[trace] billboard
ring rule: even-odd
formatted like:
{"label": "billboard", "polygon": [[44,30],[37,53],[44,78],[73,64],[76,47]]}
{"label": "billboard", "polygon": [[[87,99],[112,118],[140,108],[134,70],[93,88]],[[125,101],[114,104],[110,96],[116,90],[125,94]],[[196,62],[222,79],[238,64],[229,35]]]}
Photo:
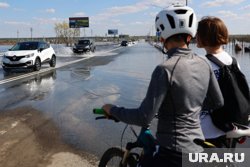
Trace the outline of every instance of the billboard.
{"label": "billboard", "polygon": [[70,17],[69,20],[69,27],[72,28],[82,28],[89,27],[89,18],[87,17]]}
{"label": "billboard", "polygon": [[118,34],[118,30],[116,29],[109,29],[108,32],[109,35],[117,35]]}

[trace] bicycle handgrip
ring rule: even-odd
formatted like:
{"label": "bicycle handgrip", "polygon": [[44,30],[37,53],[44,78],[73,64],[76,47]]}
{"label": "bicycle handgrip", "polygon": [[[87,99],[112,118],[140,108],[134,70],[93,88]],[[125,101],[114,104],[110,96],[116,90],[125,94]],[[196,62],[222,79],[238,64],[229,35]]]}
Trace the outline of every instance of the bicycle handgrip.
{"label": "bicycle handgrip", "polygon": [[105,115],[105,111],[103,109],[99,108],[94,108],[93,111],[94,114]]}
{"label": "bicycle handgrip", "polygon": [[101,115],[101,117],[97,117],[96,120],[101,119],[105,119],[103,118],[114,120],[115,122],[119,122],[119,120],[112,116],[111,115],[107,116],[104,110],[100,108],[94,108],[93,111],[94,114],[104,115],[106,115],[102,117]]}

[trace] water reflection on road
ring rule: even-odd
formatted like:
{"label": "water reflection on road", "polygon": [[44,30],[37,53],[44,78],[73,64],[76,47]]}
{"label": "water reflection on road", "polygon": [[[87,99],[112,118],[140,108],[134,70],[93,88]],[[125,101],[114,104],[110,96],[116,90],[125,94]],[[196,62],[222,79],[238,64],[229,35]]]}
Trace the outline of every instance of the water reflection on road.
{"label": "water reflection on road", "polygon": [[[125,125],[122,123],[116,123],[106,120],[94,121],[95,116],[92,113],[92,108],[101,106],[105,103],[113,103],[118,105],[122,105],[130,107],[138,107],[145,94],[151,74],[155,66],[163,61],[163,55],[147,44],[143,43],[132,47],[124,48],[119,51],[115,55],[107,57],[100,57],[93,60],[90,59],[86,64],[90,70],[89,73],[77,73],[79,75],[75,75],[76,71],[78,72],[84,65],[80,63],[70,67],[70,70],[59,70],[57,79],[61,81],[54,89],[59,89],[55,92],[60,92],[60,97],[52,97],[53,104],[58,104],[63,101],[63,105],[57,105],[57,112],[53,112],[54,117],[58,124],[63,130],[63,134],[65,139],[76,146],[84,149],[99,155],[108,147],[112,145],[119,145],[122,131]],[[107,65],[100,65],[103,63],[107,63],[107,61],[112,61]],[[134,138],[129,134],[125,135],[127,138]],[[94,66],[97,64],[101,66]]]}

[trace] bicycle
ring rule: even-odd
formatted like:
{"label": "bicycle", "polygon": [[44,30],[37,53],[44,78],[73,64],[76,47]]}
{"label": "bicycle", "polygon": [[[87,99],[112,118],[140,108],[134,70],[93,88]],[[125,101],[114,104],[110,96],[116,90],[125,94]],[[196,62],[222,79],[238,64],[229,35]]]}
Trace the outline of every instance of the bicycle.
{"label": "bicycle", "polygon": [[237,146],[237,144],[243,144],[245,143],[247,138],[250,137],[250,127],[235,123],[232,123],[232,125],[234,128],[230,131],[226,132],[225,135],[220,137],[220,146],[217,146],[203,140],[198,139],[194,139],[194,142],[199,145],[203,147],[204,148],[226,148],[230,151],[233,151]]}
{"label": "bicycle", "polygon": [[[106,150],[102,156],[101,159],[99,163],[99,167],[112,167],[110,166],[117,167],[127,167],[127,166],[131,167],[135,167],[140,163],[144,156],[146,156],[154,152],[155,146],[157,143],[151,132],[148,127],[145,127],[141,128],[140,132],[138,135],[132,125],[130,128],[137,140],[134,142],[128,142],[126,145],[125,149],[118,147],[112,147]],[[97,119],[95,120],[104,119],[108,119],[113,120],[116,122],[120,122],[113,117],[100,116],[95,118]],[[101,109],[94,109],[93,111],[95,115],[96,114],[104,115],[104,111]],[[139,153],[131,151],[136,148],[142,148],[142,151]]]}
{"label": "bicycle", "polygon": [[[142,160],[145,156],[145,155],[154,156],[152,155],[155,150],[157,143],[156,139],[155,139],[151,133],[147,126],[147,128],[142,127],[140,132],[138,136],[132,126],[130,126],[130,128],[135,136],[137,141],[133,142],[128,142],[126,145],[125,149],[117,147],[112,147],[106,150],[102,156],[100,161],[99,163],[99,167],[112,167],[110,166],[117,167],[136,167]],[[247,137],[250,137],[250,129],[248,126],[244,126],[237,124],[232,124],[235,128],[231,131],[227,132],[225,136],[224,135],[226,143],[223,143],[225,147],[231,151],[233,151],[236,147],[238,143],[242,144],[246,141]],[[112,116],[107,118],[103,109],[95,109],[93,110],[94,114],[99,114],[103,116],[96,117],[96,120],[101,119],[110,119],[115,121],[116,122],[120,122],[113,117]],[[211,143],[208,142],[200,139],[194,139],[194,142],[198,145],[202,146],[204,148],[217,148],[216,146]],[[142,152],[138,154],[132,150],[136,148],[142,148]]]}

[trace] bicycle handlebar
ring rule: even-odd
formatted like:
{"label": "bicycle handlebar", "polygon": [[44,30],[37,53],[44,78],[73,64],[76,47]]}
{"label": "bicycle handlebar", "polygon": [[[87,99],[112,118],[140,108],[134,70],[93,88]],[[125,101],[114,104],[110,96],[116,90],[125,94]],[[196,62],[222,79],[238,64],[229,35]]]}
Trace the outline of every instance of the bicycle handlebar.
{"label": "bicycle handlebar", "polygon": [[99,108],[94,108],[93,111],[94,114],[105,115],[105,111],[103,109]]}
{"label": "bicycle handlebar", "polygon": [[104,110],[100,108],[94,108],[93,111],[94,114],[103,115],[103,116],[96,117],[96,120],[101,119],[110,119],[116,121],[114,122],[119,122],[119,120],[112,116],[107,116]]}

